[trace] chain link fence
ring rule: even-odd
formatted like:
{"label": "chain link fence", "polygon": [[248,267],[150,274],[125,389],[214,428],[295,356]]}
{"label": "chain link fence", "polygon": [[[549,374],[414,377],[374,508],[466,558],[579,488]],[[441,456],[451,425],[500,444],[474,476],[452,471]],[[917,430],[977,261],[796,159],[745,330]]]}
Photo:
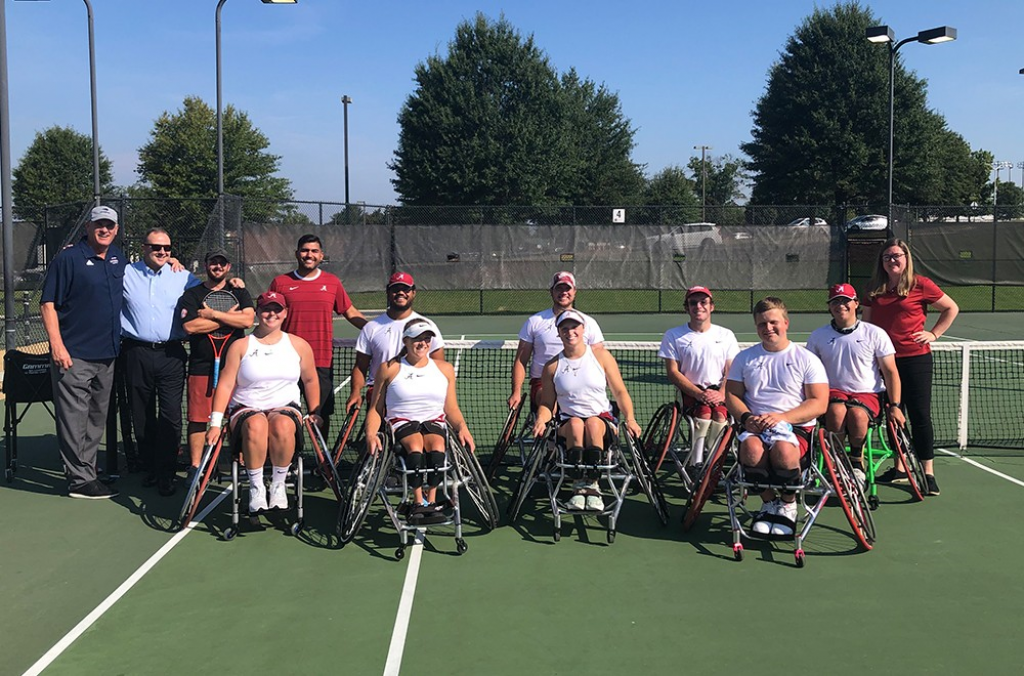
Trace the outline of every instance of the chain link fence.
{"label": "chain link fence", "polygon": [[[175,257],[201,276],[203,254],[211,247],[224,247],[233,258],[234,268],[255,294],[267,287],[274,276],[295,268],[294,249],[299,236],[312,232],[322,239],[326,256],[323,267],[341,277],[359,308],[383,308],[385,279],[396,269],[412,272],[420,289],[417,309],[430,314],[522,314],[546,303],[549,279],[558,269],[574,271],[580,284],[579,308],[588,313],[679,312],[684,288],[698,283],[715,289],[717,311],[749,312],[758,299],[769,294],[782,296],[793,311],[820,311],[822,288],[848,279],[861,289],[870,277],[887,232],[884,219],[880,229],[846,227],[850,219],[867,214],[885,214],[889,209],[871,205],[696,207],[410,207],[318,202],[272,202],[227,196],[222,199],[190,200],[116,198],[103,200],[120,213],[119,244],[131,260],[139,259],[141,239],[150,228],[161,227],[171,235]],[[960,207],[894,207],[892,231],[912,244],[918,272],[931,277],[967,311],[1022,311],[1024,305],[1024,216],[1019,208],[1002,207],[995,213]],[[18,338],[19,346],[45,342],[37,304],[47,263],[64,247],[81,237],[91,203],[46,206],[35,219],[14,223]]]}

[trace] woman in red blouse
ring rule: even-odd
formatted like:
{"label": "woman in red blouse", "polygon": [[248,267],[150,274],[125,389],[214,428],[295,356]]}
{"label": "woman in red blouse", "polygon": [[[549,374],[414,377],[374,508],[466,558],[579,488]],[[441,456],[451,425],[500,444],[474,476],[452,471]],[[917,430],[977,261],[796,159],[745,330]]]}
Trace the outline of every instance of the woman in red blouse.
{"label": "woman in red blouse", "polygon": [[[908,245],[902,239],[890,238],[882,247],[868,291],[862,296],[863,319],[884,329],[892,339],[896,350],[895,359],[902,386],[903,402],[890,402],[895,406],[902,404],[912,424],[914,447],[927,475],[927,491],[929,495],[940,495],[934,475],[934,435],[931,417],[932,357],[930,345],[949,329],[959,311],[958,305],[928,278],[914,274],[912,256]],[[878,478],[881,482],[907,483],[905,468],[895,466]],[[924,328],[929,306],[939,312],[938,319],[930,330]]]}

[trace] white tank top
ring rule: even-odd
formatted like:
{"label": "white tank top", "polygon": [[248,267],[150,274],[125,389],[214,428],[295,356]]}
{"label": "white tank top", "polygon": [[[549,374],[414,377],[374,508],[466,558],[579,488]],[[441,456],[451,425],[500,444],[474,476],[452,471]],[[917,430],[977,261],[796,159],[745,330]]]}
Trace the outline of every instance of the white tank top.
{"label": "white tank top", "polygon": [[300,402],[300,393],[298,383],[301,373],[299,356],[292,343],[288,334],[282,333],[281,339],[273,344],[262,344],[252,335],[248,336],[246,347],[240,362],[235,389],[232,396],[229,408],[242,406],[265,410]]}
{"label": "white tank top", "polygon": [[607,381],[605,372],[588,344],[584,354],[576,359],[568,359],[563,352],[559,354],[554,379],[557,403],[561,413],[574,417],[593,417],[610,411],[611,405],[606,393]]}
{"label": "white tank top", "polygon": [[399,372],[388,385],[385,403],[388,420],[393,424],[409,421],[423,422],[430,421],[444,421],[444,407],[448,385],[448,379],[438,367],[434,359],[427,359],[426,366],[414,367],[403,357],[399,362]]}

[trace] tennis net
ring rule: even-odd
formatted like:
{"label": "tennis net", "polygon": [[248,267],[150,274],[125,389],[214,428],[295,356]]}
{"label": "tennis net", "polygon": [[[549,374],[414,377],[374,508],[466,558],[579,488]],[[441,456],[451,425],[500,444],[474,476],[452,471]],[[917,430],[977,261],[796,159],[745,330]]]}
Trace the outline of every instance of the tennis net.
{"label": "tennis net", "polygon": [[[956,446],[962,450],[969,447],[1024,449],[1024,341],[1006,342],[954,342],[934,344],[933,399],[933,417],[936,445]],[[511,367],[518,341],[487,341],[449,340],[445,347],[446,358],[456,367],[459,403],[479,447],[486,448],[494,446],[508,413],[507,400],[510,393]],[[634,405],[637,419],[643,427],[660,405],[672,400],[673,390],[665,376],[663,362],[657,355],[659,342],[606,342],[606,346],[616,358]],[[337,397],[348,397],[348,380],[354,360],[354,340],[335,340],[335,383],[340,386]]]}

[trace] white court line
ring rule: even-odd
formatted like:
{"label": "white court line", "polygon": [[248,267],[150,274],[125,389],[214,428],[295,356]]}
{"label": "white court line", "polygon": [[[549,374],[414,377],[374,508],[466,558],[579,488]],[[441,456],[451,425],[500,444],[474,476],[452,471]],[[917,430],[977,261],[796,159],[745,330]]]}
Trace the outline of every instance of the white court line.
{"label": "white court line", "polygon": [[422,556],[424,534],[422,530],[417,530],[409,561],[401,597],[384,670],[384,676],[398,676],[400,670],[412,609],[420,564]]}
{"label": "white court line", "polygon": [[[952,341],[967,342],[980,342],[975,339],[965,338],[951,335],[947,333],[942,336],[945,338],[947,338]],[[938,342],[946,342],[941,340]]]}
{"label": "white court line", "polygon": [[998,471],[985,466],[970,458],[965,457],[958,453],[941,448],[937,448],[936,450],[946,455],[957,458],[965,462],[996,476],[1022,487],[1024,487],[1024,481],[1015,478]]}
{"label": "white court line", "polygon": [[333,392],[336,395],[345,387],[349,384],[351,380],[351,376],[347,378],[335,388]]}
{"label": "white court line", "polygon": [[200,522],[231,492],[233,486],[229,485],[215,500],[181,531],[177,533],[144,563],[123,583],[61,639],[26,671],[23,676],[36,676],[45,669],[134,586]]}

